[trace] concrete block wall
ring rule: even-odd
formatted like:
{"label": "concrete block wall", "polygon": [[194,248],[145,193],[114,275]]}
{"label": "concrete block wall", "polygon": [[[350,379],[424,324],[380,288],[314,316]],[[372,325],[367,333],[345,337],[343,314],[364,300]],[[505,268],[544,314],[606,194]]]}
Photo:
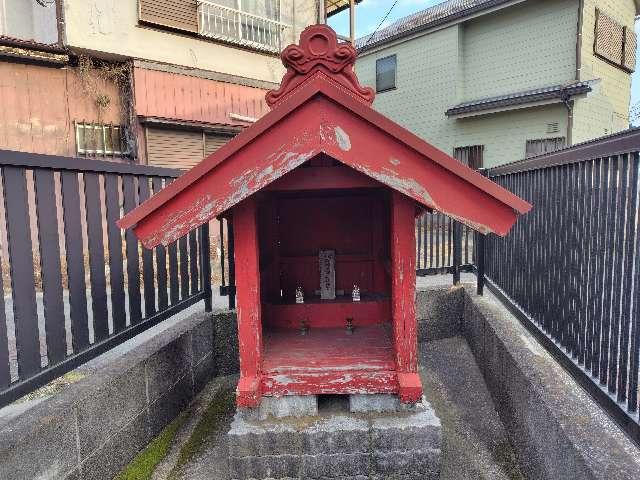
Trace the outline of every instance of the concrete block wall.
{"label": "concrete block wall", "polygon": [[[76,370],[84,378],[56,395],[16,407],[14,414],[6,415],[0,411],[0,478],[4,480],[38,479],[42,480],[111,479],[176,416],[211,377],[233,374],[238,371],[236,322],[234,311],[214,314],[198,314],[155,333],[150,330],[146,340],[128,349],[126,344]],[[416,297],[421,348],[428,348],[428,341],[462,334],[471,347],[520,462],[529,479],[599,479],[616,480],[640,478],[640,451],[599,407],[490,293],[478,298],[473,285],[455,288],[445,284],[419,289]]]}
{"label": "concrete block wall", "polygon": [[235,316],[231,312],[216,314],[197,314],[166,329],[129,349],[125,343],[117,349],[125,352],[118,355],[110,353],[77,369],[76,376],[84,378],[57,395],[38,401],[21,412],[0,416],[0,478],[4,480],[36,479],[41,480],[102,480],[112,478],[169,423],[188,405],[195,395],[216,375],[227,375],[237,372],[237,341]]}

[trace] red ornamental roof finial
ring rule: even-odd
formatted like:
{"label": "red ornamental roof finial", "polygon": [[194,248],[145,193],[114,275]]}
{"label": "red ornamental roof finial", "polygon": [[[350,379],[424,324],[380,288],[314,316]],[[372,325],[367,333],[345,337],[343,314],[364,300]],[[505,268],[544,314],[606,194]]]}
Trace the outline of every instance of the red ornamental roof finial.
{"label": "red ornamental roof finial", "polygon": [[362,101],[372,104],[375,94],[372,88],[361,86],[353,70],[357,52],[351,44],[346,42],[338,42],[336,34],[329,26],[320,24],[307,27],[301,34],[299,45],[290,45],[284,49],[281,55],[281,59],[287,70],[283,78],[279,89],[267,91],[266,102],[272,108],[298,86],[318,72],[321,72],[347,89]]}

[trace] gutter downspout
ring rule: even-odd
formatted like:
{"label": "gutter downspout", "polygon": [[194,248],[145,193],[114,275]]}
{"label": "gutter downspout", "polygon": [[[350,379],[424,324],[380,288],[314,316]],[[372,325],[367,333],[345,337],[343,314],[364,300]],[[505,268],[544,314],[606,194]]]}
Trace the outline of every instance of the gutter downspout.
{"label": "gutter downspout", "polygon": [[[582,53],[582,43],[583,37],[582,32],[584,21],[584,0],[578,0],[578,18],[577,25],[576,48],[576,59],[575,82],[581,82]],[[574,109],[575,101],[567,101],[566,103],[568,111],[567,134],[567,146],[573,146]]]}

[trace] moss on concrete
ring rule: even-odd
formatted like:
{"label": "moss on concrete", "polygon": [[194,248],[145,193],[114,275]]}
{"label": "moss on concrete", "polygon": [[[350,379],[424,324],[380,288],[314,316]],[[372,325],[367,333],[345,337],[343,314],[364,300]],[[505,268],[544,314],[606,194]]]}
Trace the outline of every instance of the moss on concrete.
{"label": "moss on concrete", "polygon": [[202,450],[207,440],[213,432],[217,430],[224,419],[233,412],[235,405],[235,397],[233,391],[223,387],[214,397],[207,407],[187,442],[182,447],[172,474],[172,478],[176,472]]}
{"label": "moss on concrete", "polygon": [[75,370],[70,372],[69,372],[64,375],[53,380],[44,386],[26,395],[15,402],[17,403],[21,403],[55,395],[66,389],[70,385],[79,381],[86,377],[86,374]]}
{"label": "moss on concrete", "polygon": [[148,446],[135,457],[132,461],[114,480],[150,480],[154,470],[167,454],[178,431],[185,421],[187,417],[187,413],[182,413],[168,425],[161,432]]}

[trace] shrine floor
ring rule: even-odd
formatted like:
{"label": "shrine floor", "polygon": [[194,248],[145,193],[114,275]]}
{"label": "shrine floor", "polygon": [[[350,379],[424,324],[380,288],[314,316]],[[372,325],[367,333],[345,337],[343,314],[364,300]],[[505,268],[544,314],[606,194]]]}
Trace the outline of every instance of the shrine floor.
{"label": "shrine floor", "polygon": [[[426,395],[441,420],[443,429],[442,466],[441,480],[487,479],[508,480],[523,479],[516,462],[514,453],[474,358],[465,340],[458,337],[421,344],[421,375]],[[202,441],[202,448],[176,472],[174,477],[183,480],[227,480],[227,453],[226,436],[233,414],[229,412],[223,416],[212,431]],[[154,480],[164,480],[163,475],[154,475]],[[180,445],[174,445],[173,450],[180,450]]]}

